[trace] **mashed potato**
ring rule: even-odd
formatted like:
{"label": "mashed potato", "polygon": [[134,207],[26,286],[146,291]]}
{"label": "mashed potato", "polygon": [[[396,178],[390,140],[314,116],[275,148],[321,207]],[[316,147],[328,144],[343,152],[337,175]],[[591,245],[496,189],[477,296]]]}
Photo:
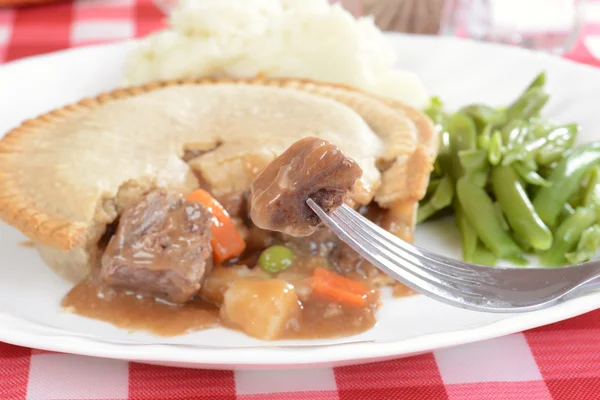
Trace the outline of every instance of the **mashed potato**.
{"label": "mashed potato", "polygon": [[181,0],[179,6],[173,10],[169,19],[169,28],[151,35],[144,39],[127,59],[124,83],[132,85],[150,81],[189,77],[216,76],[244,77],[263,76],[308,78],[351,85],[375,94],[400,100],[415,107],[421,107],[426,104],[428,96],[419,78],[413,73],[394,69],[397,53],[370,18],[356,19],[339,5],[331,5],[325,0]]}

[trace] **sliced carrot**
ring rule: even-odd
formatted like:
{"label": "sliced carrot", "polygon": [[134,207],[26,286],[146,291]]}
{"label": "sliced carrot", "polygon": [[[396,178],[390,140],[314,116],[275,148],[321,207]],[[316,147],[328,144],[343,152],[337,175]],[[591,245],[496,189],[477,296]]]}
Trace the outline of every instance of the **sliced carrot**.
{"label": "sliced carrot", "polygon": [[200,202],[212,213],[212,237],[211,244],[213,251],[213,258],[215,263],[221,263],[227,260],[240,255],[244,250],[246,245],[243,239],[239,233],[229,214],[217,200],[204,190],[198,189],[191,193],[185,200]]}
{"label": "sliced carrot", "polygon": [[313,293],[319,295],[328,297],[343,305],[347,305],[357,307],[365,307],[368,295],[373,291],[367,285],[336,274],[324,268],[316,268],[314,271],[312,285]]}

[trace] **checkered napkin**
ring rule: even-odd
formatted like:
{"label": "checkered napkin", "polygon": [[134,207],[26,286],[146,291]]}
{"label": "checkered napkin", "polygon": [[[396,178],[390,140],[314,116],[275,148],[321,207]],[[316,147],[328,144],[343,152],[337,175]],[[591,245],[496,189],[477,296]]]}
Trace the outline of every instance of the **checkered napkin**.
{"label": "checkered napkin", "polygon": [[283,371],[216,371],[170,368],[64,354],[44,352],[0,343],[0,399],[92,399],[149,400],[153,399],[270,400],[395,400],[600,400],[600,311],[595,311],[563,322],[509,336],[437,351],[419,356],[379,363],[356,366]]}
{"label": "checkered napkin", "polygon": [[164,22],[164,16],[151,0],[75,0],[42,6],[13,9],[0,9],[0,62],[9,61],[28,56],[61,50],[71,47],[115,41],[144,36],[153,31],[162,27]]}
{"label": "checkered napkin", "polygon": [[[600,400],[600,310],[573,319],[522,333],[394,361],[357,366],[289,371],[215,371],[170,368],[79,356],[46,352],[0,343],[0,399],[208,399],[223,400],[244,399],[379,400],[436,400],[440,399],[467,400],[495,399],[500,400]],[[163,16],[150,0],[77,0],[44,6],[19,9],[0,9],[0,62],[82,45],[140,37],[162,26]],[[583,37],[567,57],[582,62],[599,66],[600,42],[600,1],[596,1],[586,14],[591,22],[585,27]]]}

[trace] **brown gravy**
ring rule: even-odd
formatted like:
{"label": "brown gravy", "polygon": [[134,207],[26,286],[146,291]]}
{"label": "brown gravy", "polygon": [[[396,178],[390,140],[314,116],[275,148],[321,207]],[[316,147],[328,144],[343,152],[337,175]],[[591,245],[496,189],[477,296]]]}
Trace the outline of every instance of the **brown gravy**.
{"label": "brown gravy", "polygon": [[414,291],[414,290],[401,283],[396,283],[393,287],[392,291],[393,297],[398,298],[412,296],[418,294],[418,292]]}
{"label": "brown gravy", "polygon": [[219,326],[219,311],[217,307],[201,300],[196,300],[180,305],[175,305],[150,298],[99,286],[90,279],[75,286],[63,299],[62,306],[67,310],[83,316],[107,322],[124,329],[131,330],[144,330],[160,336],[174,336],[184,334],[188,332]]}
{"label": "brown gravy", "polygon": [[[379,305],[379,291],[375,288],[368,297],[367,305],[362,308],[343,306],[311,293],[309,282],[315,268],[320,267],[332,268],[335,272],[371,286],[378,286],[364,260],[355,253],[343,252],[338,255],[346,255],[337,261],[330,249],[342,246],[327,230],[321,230],[311,237],[298,240],[287,241],[264,231],[269,240],[262,239],[261,231],[255,228],[249,235],[248,243],[258,242],[249,248],[242,260],[236,260],[232,265],[220,266],[222,272],[224,267],[231,275],[221,277],[221,281],[231,282],[246,275],[236,276],[234,265],[256,265],[256,260],[263,249],[270,244],[284,244],[293,249],[297,256],[292,266],[280,274],[268,274],[256,266],[253,275],[263,279],[276,278],[290,282],[301,296],[301,310],[297,317],[290,320],[278,339],[312,339],[351,336],[368,330],[376,324],[376,311]],[[223,299],[201,289],[204,300],[197,298],[183,304],[175,304],[108,287],[97,276],[98,266],[95,271],[90,278],[74,287],[63,299],[62,306],[68,311],[87,317],[107,322],[120,328],[132,331],[140,330],[149,332],[158,336],[169,337],[221,326],[236,329],[232,324],[221,318],[218,305]],[[414,294],[410,289],[396,283],[393,287],[394,298]],[[207,279],[215,278],[219,267],[215,267]],[[379,210],[369,210],[372,218],[380,215]],[[216,287],[226,290],[222,282]]]}
{"label": "brown gravy", "polygon": [[[147,331],[159,336],[168,337],[221,326],[218,307],[207,302],[197,299],[181,305],[172,304],[101,286],[89,279],[74,287],[63,299],[62,305],[65,310],[87,317],[110,323],[122,329]],[[374,289],[368,300],[368,306],[364,308],[343,307],[332,303],[330,300],[313,296],[302,304],[300,317],[288,324],[280,339],[310,339],[348,336],[364,332],[376,324],[375,313],[379,303],[379,295]]]}
{"label": "brown gravy", "polygon": [[282,335],[282,339],[316,339],[342,337],[355,335],[371,329],[376,323],[376,318],[375,314],[379,304],[379,297],[375,290],[370,297],[368,306],[364,308],[359,308],[343,307],[332,303],[327,299],[322,299],[315,296],[303,303],[303,307],[299,323],[299,327],[297,330],[289,329]]}

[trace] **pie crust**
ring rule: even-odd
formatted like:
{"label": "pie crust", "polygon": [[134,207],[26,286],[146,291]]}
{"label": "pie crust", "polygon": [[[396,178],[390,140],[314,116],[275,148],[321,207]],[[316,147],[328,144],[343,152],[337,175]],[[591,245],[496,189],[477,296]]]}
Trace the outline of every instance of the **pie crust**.
{"label": "pie crust", "polygon": [[[136,87],[122,88],[60,108],[23,123],[0,140],[0,218],[20,230],[35,242],[44,259],[62,275],[74,281],[86,275],[98,241],[109,223],[115,220],[122,209],[156,187],[172,188],[185,194],[199,186],[198,175],[220,196],[246,188],[260,169],[302,136],[321,136],[338,146],[349,156],[356,159],[365,173],[353,199],[358,203],[366,204],[374,198],[381,206],[403,210],[408,226],[413,229],[416,206],[424,195],[437,150],[438,138],[432,123],[424,114],[398,102],[375,97],[346,86],[298,79],[255,78],[251,79],[199,78],[150,83]],[[182,160],[184,148],[191,145],[210,150],[186,162]],[[268,131],[276,126],[281,135]],[[277,107],[281,107],[282,116],[276,115]],[[243,114],[237,122],[236,113]],[[192,135],[197,126],[198,136]]]}

